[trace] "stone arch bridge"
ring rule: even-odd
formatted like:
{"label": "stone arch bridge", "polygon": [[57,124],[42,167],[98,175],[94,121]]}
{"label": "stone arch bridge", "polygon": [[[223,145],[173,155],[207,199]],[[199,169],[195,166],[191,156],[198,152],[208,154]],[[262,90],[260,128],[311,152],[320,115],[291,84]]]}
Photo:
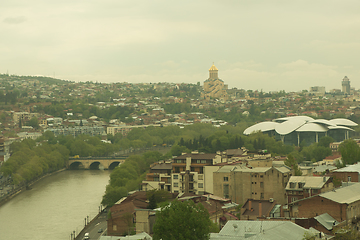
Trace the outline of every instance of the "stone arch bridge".
{"label": "stone arch bridge", "polygon": [[68,169],[103,169],[105,170],[110,169],[110,170],[123,163],[127,157],[128,156],[123,156],[119,157],[69,157]]}

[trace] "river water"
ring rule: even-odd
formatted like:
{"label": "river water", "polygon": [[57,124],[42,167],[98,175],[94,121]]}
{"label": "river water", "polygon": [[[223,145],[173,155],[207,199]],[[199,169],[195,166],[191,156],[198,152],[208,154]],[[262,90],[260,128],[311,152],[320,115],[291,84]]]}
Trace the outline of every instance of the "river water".
{"label": "river water", "polygon": [[0,207],[0,240],[24,239],[35,240],[59,240],[70,239],[72,231],[76,231],[76,235],[84,228],[85,219],[88,215],[90,220],[97,215],[102,198],[109,180],[110,171],[94,170],[67,170],[43,179],[33,185],[31,190],[24,191]]}

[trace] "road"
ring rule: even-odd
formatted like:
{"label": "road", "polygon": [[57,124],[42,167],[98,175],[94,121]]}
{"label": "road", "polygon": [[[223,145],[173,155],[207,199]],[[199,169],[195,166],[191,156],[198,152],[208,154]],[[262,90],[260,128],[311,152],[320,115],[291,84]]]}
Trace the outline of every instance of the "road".
{"label": "road", "polygon": [[[89,233],[90,239],[93,240],[99,240],[101,235],[106,235],[107,225],[107,220],[106,222],[107,216],[107,212],[105,212],[103,211],[99,216],[86,226],[85,231],[82,232],[76,239],[76,240],[80,240],[84,239],[84,237],[85,233]],[[103,229],[102,230],[100,233],[99,229]]]}

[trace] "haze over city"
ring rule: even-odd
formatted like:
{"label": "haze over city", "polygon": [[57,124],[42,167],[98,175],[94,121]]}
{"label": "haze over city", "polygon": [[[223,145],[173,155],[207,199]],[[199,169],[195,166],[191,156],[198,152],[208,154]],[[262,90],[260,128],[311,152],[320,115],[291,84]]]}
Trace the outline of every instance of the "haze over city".
{"label": "haze over city", "polygon": [[115,0],[97,1],[77,1],[13,0],[1,3],[0,14],[0,29],[3,34],[0,40],[0,72],[19,75],[44,75],[74,81],[120,82],[141,83],[152,82],[201,83],[208,78],[208,70],[214,62],[219,71],[219,76],[229,87],[268,91],[299,91],[314,86],[325,86],[327,91],[336,88],[341,90],[341,81],[345,75],[349,77],[352,87],[359,89],[360,64],[359,57],[360,48],[359,39],[360,16],[358,12],[360,1],[264,1],[180,1],[119,1]]}

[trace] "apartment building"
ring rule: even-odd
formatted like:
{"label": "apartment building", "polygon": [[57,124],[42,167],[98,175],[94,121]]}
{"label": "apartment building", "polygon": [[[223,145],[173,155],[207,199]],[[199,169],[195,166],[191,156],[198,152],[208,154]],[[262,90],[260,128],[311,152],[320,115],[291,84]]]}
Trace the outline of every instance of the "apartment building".
{"label": "apartment building", "polygon": [[298,200],[329,191],[335,188],[331,178],[327,176],[291,176],[287,184],[285,189],[287,198],[287,204]]}
{"label": "apartment building", "polygon": [[291,175],[291,169],[286,166],[276,167],[275,166],[267,167],[250,168],[243,165],[228,165],[222,167],[213,174],[213,182],[214,194],[222,197],[229,198],[234,202],[240,204],[244,204],[248,198],[249,199],[259,200],[268,199],[276,200],[278,204],[286,204],[285,191],[285,187]]}
{"label": "apartment building", "polygon": [[205,176],[205,166],[210,166],[215,165],[221,162],[221,156],[217,154],[211,154],[197,153],[195,152],[190,154],[184,154],[173,159],[172,168],[172,192],[177,193],[185,193],[204,194],[206,184],[211,184],[213,183],[206,180]]}

